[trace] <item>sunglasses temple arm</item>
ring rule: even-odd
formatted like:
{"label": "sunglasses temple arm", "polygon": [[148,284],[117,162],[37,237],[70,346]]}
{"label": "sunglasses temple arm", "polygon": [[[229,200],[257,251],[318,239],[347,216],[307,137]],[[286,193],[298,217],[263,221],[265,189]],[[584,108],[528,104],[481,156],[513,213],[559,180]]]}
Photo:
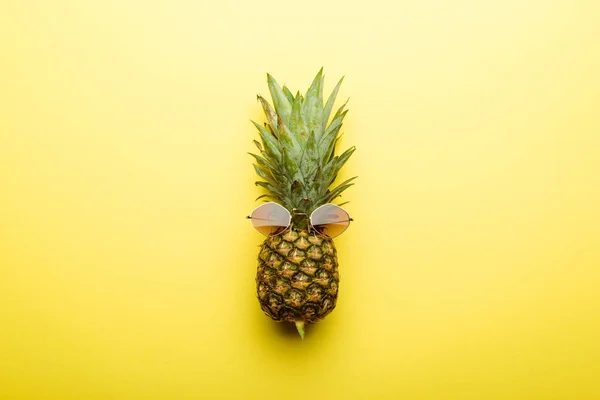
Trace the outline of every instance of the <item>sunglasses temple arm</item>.
{"label": "sunglasses temple arm", "polygon": [[258,218],[254,217],[254,218],[250,216],[246,216],[246,219],[252,219],[262,221],[273,221],[272,219],[268,219]]}
{"label": "sunglasses temple arm", "polygon": [[[353,219],[349,219],[349,220],[338,221],[334,221],[333,223],[337,223],[350,222],[354,221]],[[321,224],[316,224],[319,225]],[[326,222],[325,224],[327,224]],[[312,226],[312,223],[311,224]]]}

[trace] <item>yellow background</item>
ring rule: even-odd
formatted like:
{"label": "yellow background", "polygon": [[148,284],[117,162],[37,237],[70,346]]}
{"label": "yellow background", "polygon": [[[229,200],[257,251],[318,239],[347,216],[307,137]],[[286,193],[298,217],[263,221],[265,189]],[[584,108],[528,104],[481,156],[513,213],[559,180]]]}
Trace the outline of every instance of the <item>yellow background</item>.
{"label": "yellow background", "polygon": [[[375,2],[186,1],[1,1],[0,16],[0,399],[242,399],[599,399],[600,393],[600,7],[597,1],[421,1]],[[257,135],[249,119],[263,121],[256,93],[267,95],[266,71],[295,90],[305,90],[320,67],[325,66],[327,94],[340,76],[346,75],[339,101],[351,96],[343,145],[358,147],[343,176],[360,175],[356,185],[345,193],[355,224],[338,241],[342,277],[338,308],[324,321],[308,328],[305,340],[263,315],[254,294],[255,258],[262,239],[243,217],[257,205],[250,151]]]}

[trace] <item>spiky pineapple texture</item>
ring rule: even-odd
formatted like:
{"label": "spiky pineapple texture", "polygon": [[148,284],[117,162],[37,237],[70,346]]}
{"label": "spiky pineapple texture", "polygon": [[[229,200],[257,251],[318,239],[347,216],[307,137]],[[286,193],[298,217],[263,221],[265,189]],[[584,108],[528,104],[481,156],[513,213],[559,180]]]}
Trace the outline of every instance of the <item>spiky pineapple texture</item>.
{"label": "spiky pineapple texture", "polygon": [[265,189],[268,193],[258,197],[276,201],[291,211],[295,209],[307,215],[321,205],[333,202],[341,193],[352,185],[353,177],[330,189],[340,170],[355,151],[355,147],[350,147],[337,157],[335,153],[343,120],[348,112],[345,108],[347,101],[337,111],[328,123],[343,77],[339,81],[325,103],[323,96],[324,77],[322,67],[304,96],[299,92],[294,96],[286,86],[282,86],[268,73],[267,80],[274,107],[262,96],[258,95],[258,99],[262,105],[267,121],[263,125],[252,121],[258,130],[262,144],[254,140],[261,155],[250,153],[257,160],[254,165],[256,173],[264,180],[255,183]]}

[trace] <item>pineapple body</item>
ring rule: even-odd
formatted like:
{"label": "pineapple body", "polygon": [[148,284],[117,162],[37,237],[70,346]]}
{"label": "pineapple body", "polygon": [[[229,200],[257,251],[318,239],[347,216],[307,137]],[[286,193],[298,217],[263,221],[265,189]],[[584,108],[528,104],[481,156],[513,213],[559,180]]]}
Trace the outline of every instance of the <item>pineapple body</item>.
{"label": "pineapple body", "polygon": [[309,222],[311,213],[322,205],[337,202],[344,191],[353,185],[354,176],[338,183],[338,173],[357,149],[353,146],[338,154],[337,149],[344,118],[348,112],[345,108],[347,101],[335,111],[333,109],[343,78],[338,81],[327,99],[323,96],[324,76],[320,69],[304,96],[298,90],[295,96],[286,86],[282,86],[268,73],[267,80],[273,106],[259,94],[256,99],[261,103],[266,119],[263,124],[252,121],[259,133],[260,141],[254,141],[259,154],[249,153],[255,159],[254,168],[260,180],[254,182],[265,191],[258,199],[276,202],[288,210],[293,217],[292,225],[282,234],[267,238],[262,245],[258,260],[256,279],[258,297],[262,310],[275,321],[294,321],[302,338],[304,334],[304,323],[313,323],[325,317],[335,308],[338,294],[339,279],[337,253],[331,238],[315,234]]}
{"label": "pineapple body", "polygon": [[256,280],[258,298],[262,309],[266,315],[277,321],[303,322],[314,323],[328,315],[336,306],[339,282],[339,278],[337,254],[333,241],[328,238],[316,235],[305,230],[293,227],[281,235],[270,237],[265,240],[259,253]]}

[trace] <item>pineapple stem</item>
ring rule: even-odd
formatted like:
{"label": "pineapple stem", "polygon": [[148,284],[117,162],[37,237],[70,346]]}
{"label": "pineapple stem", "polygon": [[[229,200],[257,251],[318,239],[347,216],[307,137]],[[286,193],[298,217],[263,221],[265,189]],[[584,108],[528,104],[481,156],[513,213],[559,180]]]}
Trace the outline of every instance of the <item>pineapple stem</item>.
{"label": "pineapple stem", "polygon": [[295,321],[295,325],[300,336],[302,340],[304,339],[305,331],[304,332],[304,327],[305,323],[302,321]]}

